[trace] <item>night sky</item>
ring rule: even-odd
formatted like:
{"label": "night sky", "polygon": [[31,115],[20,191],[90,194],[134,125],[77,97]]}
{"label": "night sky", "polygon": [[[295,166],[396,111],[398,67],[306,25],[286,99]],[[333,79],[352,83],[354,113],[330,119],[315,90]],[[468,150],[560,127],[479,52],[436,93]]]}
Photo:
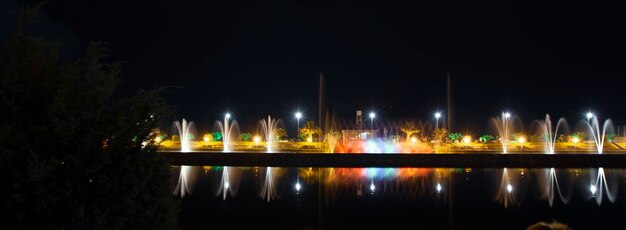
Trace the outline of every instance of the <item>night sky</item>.
{"label": "night sky", "polygon": [[[309,119],[317,120],[317,94],[320,71],[326,76],[327,108],[340,117],[353,120],[355,110],[376,111],[381,120],[416,119],[431,121],[433,112],[446,109],[446,72],[452,76],[454,125],[458,129],[470,129],[479,132],[487,127],[489,118],[507,110],[521,117],[526,124],[549,113],[555,117],[565,117],[572,123],[580,119],[591,109],[603,118],[612,118],[617,125],[625,124],[626,54],[626,15],[621,7],[585,1],[463,1],[459,4],[446,1],[414,1],[410,4],[388,3],[381,1],[312,1],[305,3],[298,1],[185,1],[70,0],[49,2],[43,9],[43,13],[31,30],[32,34],[63,43],[65,59],[81,54],[89,41],[105,40],[112,52],[108,61],[123,61],[122,83],[117,95],[130,95],[140,88],[150,89],[161,86],[178,86],[164,96],[176,109],[176,117],[196,121],[200,130],[206,129],[228,110],[245,127],[268,115],[284,119],[287,126],[293,122],[291,114],[299,107]],[[3,0],[0,4],[0,41],[5,42],[12,28],[18,3]]]}

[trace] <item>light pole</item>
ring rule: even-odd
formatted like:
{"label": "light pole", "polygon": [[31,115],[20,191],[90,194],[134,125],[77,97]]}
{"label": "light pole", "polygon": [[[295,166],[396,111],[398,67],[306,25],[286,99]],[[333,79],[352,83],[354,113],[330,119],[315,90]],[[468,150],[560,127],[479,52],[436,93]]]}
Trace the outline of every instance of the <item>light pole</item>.
{"label": "light pole", "polygon": [[436,119],[436,124],[435,129],[438,129],[438,121],[441,116],[441,113],[440,112],[436,112],[434,115]]}
{"label": "light pole", "polygon": [[298,138],[299,130],[299,121],[301,117],[302,119],[302,113],[298,111],[298,112],[295,113],[295,117],[297,120],[297,126],[296,135]]}
{"label": "light pole", "polygon": [[373,130],[373,120],[376,116],[377,115],[373,112],[370,112],[369,116],[371,121],[371,130]]}
{"label": "light pole", "polygon": [[594,114],[592,112],[588,112],[586,115],[588,123],[590,122],[590,119],[594,117]]}
{"label": "light pole", "polygon": [[[299,181],[299,168],[296,168],[296,175],[297,181],[295,185],[296,192],[298,195],[301,188],[301,185]],[[295,113],[295,117],[297,121],[297,126],[296,135],[298,138],[299,130],[299,121],[301,117],[302,119],[302,113],[298,111],[298,112]]]}

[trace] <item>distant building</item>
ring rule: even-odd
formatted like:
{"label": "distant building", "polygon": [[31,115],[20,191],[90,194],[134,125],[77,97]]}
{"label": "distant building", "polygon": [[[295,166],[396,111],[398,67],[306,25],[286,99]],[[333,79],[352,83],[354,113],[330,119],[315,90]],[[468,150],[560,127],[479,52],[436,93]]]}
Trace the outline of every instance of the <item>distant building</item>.
{"label": "distant building", "polygon": [[378,130],[342,130],[342,135],[344,145],[346,142],[360,141],[375,139],[378,135]]}
{"label": "distant building", "polygon": [[350,130],[342,130],[342,136],[344,145],[345,144],[349,142],[357,141],[361,141],[374,139],[378,137],[378,130],[369,130],[363,129],[363,114],[361,110],[357,110],[356,113],[356,123],[355,125],[356,129]]}

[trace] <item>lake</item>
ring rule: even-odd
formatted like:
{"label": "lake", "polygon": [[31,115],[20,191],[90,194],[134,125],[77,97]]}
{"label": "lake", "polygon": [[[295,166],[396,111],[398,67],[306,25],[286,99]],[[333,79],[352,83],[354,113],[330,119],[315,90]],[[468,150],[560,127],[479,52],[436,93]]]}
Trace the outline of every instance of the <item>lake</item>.
{"label": "lake", "polygon": [[172,166],[172,182],[177,188],[175,195],[180,197],[181,207],[180,225],[184,229],[246,229],[252,226],[256,229],[420,229],[524,229],[540,222],[551,223],[555,221],[575,229],[626,227],[626,207],[624,201],[624,170],[605,168],[548,168],[544,169],[498,168],[321,168],[190,166]]}

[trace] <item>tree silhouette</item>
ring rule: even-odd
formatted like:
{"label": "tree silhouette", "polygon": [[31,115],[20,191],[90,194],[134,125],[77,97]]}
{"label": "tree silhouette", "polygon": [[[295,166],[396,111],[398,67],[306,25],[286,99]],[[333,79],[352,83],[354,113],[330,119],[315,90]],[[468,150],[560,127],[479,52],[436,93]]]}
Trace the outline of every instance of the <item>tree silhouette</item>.
{"label": "tree silhouette", "polygon": [[418,134],[422,132],[422,130],[418,129],[414,122],[410,121],[412,122],[405,122],[400,129],[400,131],[405,133],[406,135],[406,142],[409,142],[410,140],[411,135],[416,134]]}
{"label": "tree silhouette", "polygon": [[281,140],[282,138],[287,136],[287,133],[285,129],[281,128],[278,128],[273,130],[274,133],[273,134],[276,141]]}
{"label": "tree silhouette", "polygon": [[316,125],[314,121],[307,121],[302,128],[301,127],[299,131],[302,136],[308,136],[311,140],[313,136],[314,135],[321,135],[322,133],[321,129],[318,127]]}
{"label": "tree silhouette", "polygon": [[119,100],[112,96],[117,83],[121,64],[102,62],[109,51],[102,42],[90,43],[83,57],[63,64],[58,59],[60,45],[29,37],[24,32],[30,21],[36,16],[41,4],[35,8],[21,7],[17,29],[0,53],[0,132],[0,183],[4,185],[0,192],[0,207],[4,218],[8,220],[2,227],[8,229],[108,229],[169,229],[177,227],[177,203],[171,193],[169,164],[155,153],[158,147],[155,143],[160,121],[170,114],[170,110],[159,94],[162,90],[148,91],[139,91],[135,96]]}

